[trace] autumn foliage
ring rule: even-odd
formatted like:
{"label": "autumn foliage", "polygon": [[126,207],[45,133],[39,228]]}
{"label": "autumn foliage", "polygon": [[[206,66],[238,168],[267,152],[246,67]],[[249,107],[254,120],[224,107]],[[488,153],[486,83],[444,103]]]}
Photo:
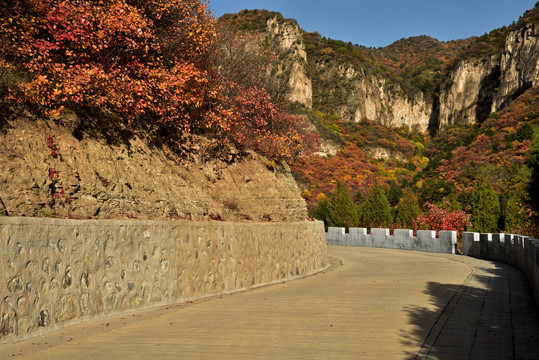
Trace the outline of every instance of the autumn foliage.
{"label": "autumn foliage", "polygon": [[232,30],[222,25],[217,28],[217,36],[210,53],[210,58],[215,65],[214,72],[214,87],[218,96],[213,103],[209,120],[210,130],[220,138],[230,142],[240,149],[252,149],[272,158],[289,160],[308,155],[317,149],[319,144],[318,136],[311,132],[305,119],[285,113],[286,101],[283,97],[287,90],[285,85],[276,78],[268,75],[275,65],[276,50],[266,45],[259,36],[237,30]]}
{"label": "autumn foliage", "polygon": [[[316,145],[316,140],[300,119],[287,115],[268,94],[270,89],[264,78],[254,76],[251,82],[244,84],[233,77],[230,71],[226,74],[220,73],[226,57],[212,55],[222,40],[216,37],[215,21],[210,13],[205,0],[108,0],[9,0],[5,9],[0,14],[0,90],[3,100],[20,103],[38,114],[57,118],[65,110],[106,114],[110,117],[129,122],[138,121],[156,126],[166,126],[170,137],[195,130],[200,133],[215,137],[223,143],[230,142],[240,148],[249,148],[275,158],[292,158],[308,153],[309,146]],[[270,63],[259,65],[260,71]],[[256,54],[256,48],[246,49]]]}
{"label": "autumn foliage", "polygon": [[[424,141],[423,135],[409,133],[404,129],[391,129],[367,120],[357,124],[346,124],[338,118],[322,119],[325,125],[344,140],[344,146],[334,156],[324,157],[315,156],[302,159],[297,163],[292,165],[292,170],[299,174],[305,183],[309,185],[309,190],[304,196],[313,210],[321,195],[328,196],[336,189],[337,183],[343,184],[351,194],[355,195],[359,192],[366,196],[374,185],[376,178],[383,184],[393,181],[399,184],[407,182],[413,182],[413,176],[426,165],[421,156],[421,151],[417,148],[422,146],[418,141],[415,145],[411,138]],[[369,154],[377,150],[383,150],[395,157],[400,157],[401,161],[394,159],[375,159]]]}
{"label": "autumn foliage", "polygon": [[434,229],[437,231],[445,231],[454,230],[459,234],[467,228],[471,215],[461,210],[451,210],[435,204],[429,203],[425,204],[426,211],[415,220],[414,228],[419,229],[430,230]]}
{"label": "autumn foliage", "polygon": [[[4,57],[3,66],[17,66],[28,75],[22,81],[11,88],[8,96],[46,114],[57,115],[65,108],[80,106],[99,108],[105,113],[112,112],[130,120],[143,115],[159,122],[173,122],[188,129],[193,121],[192,116],[202,103],[207,89],[204,70],[200,66],[200,57],[213,37],[212,18],[204,2],[190,0],[112,1],[93,1],[13,0],[9,14],[3,13],[0,22],[1,49]],[[175,39],[175,44],[170,43],[170,38]]]}

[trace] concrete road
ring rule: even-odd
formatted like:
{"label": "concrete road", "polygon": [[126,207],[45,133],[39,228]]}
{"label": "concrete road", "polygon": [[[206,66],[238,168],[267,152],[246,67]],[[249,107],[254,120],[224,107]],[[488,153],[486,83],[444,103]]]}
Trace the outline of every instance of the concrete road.
{"label": "concrete road", "polygon": [[440,359],[489,359],[498,358],[539,359],[539,317],[523,274],[510,266],[454,255],[432,254],[381,249],[342,247],[328,247],[334,263],[331,270],[303,279],[226,296],[92,320],[83,324],[66,327],[45,335],[13,344],[0,345],[0,358],[47,359],[401,359],[417,358]]}

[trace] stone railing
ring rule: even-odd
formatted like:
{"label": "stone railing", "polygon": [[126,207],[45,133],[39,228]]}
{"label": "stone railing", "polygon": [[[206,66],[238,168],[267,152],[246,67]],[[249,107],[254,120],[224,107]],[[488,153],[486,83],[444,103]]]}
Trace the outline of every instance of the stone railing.
{"label": "stone railing", "polygon": [[[435,231],[417,230],[417,236],[413,236],[413,230],[394,229],[394,235],[390,235],[390,230],[373,228],[369,235],[366,228],[350,228],[348,233],[342,228],[329,227],[326,236],[327,245],[337,245],[382,248],[456,254],[457,235],[455,231],[439,231],[438,239]],[[538,305],[539,305],[539,240],[529,237],[505,234],[483,234],[468,232],[464,232],[462,236],[462,251],[464,255],[489,260],[498,261],[510,264],[520,269],[526,274]]]}
{"label": "stone railing", "polygon": [[369,235],[366,228],[350,228],[347,234],[344,228],[329,227],[325,237],[328,245],[338,245],[394,249],[456,254],[457,236],[456,231],[440,231],[437,239],[436,235],[436,231],[426,230],[417,230],[417,236],[413,236],[413,230],[397,229],[394,230],[394,235],[390,235],[390,230],[373,228]]}
{"label": "stone railing", "polygon": [[322,222],[268,223],[237,223],[215,222],[91,220],[73,220],[0,217],[0,342],[44,333],[63,325],[84,321],[92,317],[163,304],[171,304],[209,296],[233,292],[275,282],[292,279],[315,273],[329,266]]}
{"label": "stone railing", "polygon": [[510,264],[520,269],[526,274],[538,305],[539,305],[539,240],[529,237],[507,234],[498,234],[463,232],[463,254],[482,259],[498,261]]}

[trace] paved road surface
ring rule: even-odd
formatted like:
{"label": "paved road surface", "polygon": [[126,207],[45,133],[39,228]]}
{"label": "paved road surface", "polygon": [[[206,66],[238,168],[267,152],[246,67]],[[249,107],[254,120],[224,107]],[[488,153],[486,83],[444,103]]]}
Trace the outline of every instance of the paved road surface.
{"label": "paved road surface", "polygon": [[286,359],[539,359],[539,316],[523,274],[511,266],[454,255],[417,253],[392,250],[330,246],[329,251],[335,264],[332,269],[309,278],[187,304],[176,305],[93,320],[84,324],[67,327],[45,335],[14,344],[0,345],[0,359]]}

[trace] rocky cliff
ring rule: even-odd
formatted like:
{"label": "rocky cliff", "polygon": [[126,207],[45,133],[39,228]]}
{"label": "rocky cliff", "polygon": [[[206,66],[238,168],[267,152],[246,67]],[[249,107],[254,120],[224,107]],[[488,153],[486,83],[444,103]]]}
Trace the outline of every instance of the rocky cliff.
{"label": "rocky cliff", "polygon": [[529,88],[539,86],[539,23],[527,23],[519,29],[511,32],[507,38],[504,52],[501,57],[500,62],[500,84],[493,103],[493,109],[496,111],[508,105],[508,103]]}
{"label": "rocky cliff", "polygon": [[322,108],[327,107],[326,103],[330,103],[334,113],[338,114],[344,120],[355,122],[367,119],[378,122],[386,126],[416,128],[424,132],[428,127],[431,109],[431,103],[420,91],[408,92],[399,84],[380,74],[376,75],[370,74],[362,69],[350,64],[320,61],[312,61],[311,66],[315,78],[313,91],[316,96],[314,105]]}
{"label": "rocky cliff", "polygon": [[289,100],[293,102],[298,102],[308,107],[312,107],[312,85],[310,77],[307,74],[307,57],[301,32],[297,23],[290,21],[280,21],[276,18],[272,18],[267,21],[267,30],[270,40],[277,43],[280,52],[280,61],[279,66],[276,72],[276,76],[284,76],[288,79],[289,93]]}
{"label": "rocky cliff", "polygon": [[464,60],[450,73],[448,78],[440,89],[439,108],[439,128],[454,123],[472,123],[485,120],[490,113],[498,111],[509,105],[511,101],[528,89],[539,85],[539,24],[528,23],[515,30],[510,32],[506,39],[504,52],[480,59],[475,58]]}
{"label": "rocky cliff", "polygon": [[199,150],[187,160],[164,147],[151,146],[145,141],[135,136],[114,144],[108,143],[102,139],[86,136],[79,141],[65,126],[22,117],[9,120],[0,129],[0,215],[21,216],[85,218],[109,219],[114,218],[215,220],[239,221],[281,221],[304,220],[307,216],[306,205],[286,164],[274,164],[253,153],[240,154],[231,149],[224,159],[213,156],[211,142],[202,138],[194,140]]}
{"label": "rocky cliff", "polygon": [[[510,104],[512,100],[529,88],[539,84],[539,24],[523,19],[513,27],[506,37],[504,50],[476,57],[462,55],[441,80],[438,90],[433,93],[426,93],[392,76],[386,68],[376,63],[375,57],[367,59],[363,66],[335,55],[335,48],[314,49],[312,44],[306,45],[306,35],[313,35],[302,31],[294,20],[285,19],[279,14],[268,19],[266,25],[267,38],[277,42],[281,50],[279,70],[275,74],[286,78],[290,88],[289,99],[325,112],[338,115],[345,121],[358,122],[365,119],[372,120],[387,126],[415,128],[422,131],[429,129],[436,131],[445,126],[457,123],[471,123],[485,120],[490,113],[500,110]],[[362,48],[363,56],[368,58],[369,51]],[[315,51],[318,56],[312,56]]]}
{"label": "rocky cliff", "polygon": [[474,59],[462,61],[449,75],[449,77],[440,88],[439,103],[439,113],[437,119],[434,118],[438,128],[457,123],[475,123],[476,119],[484,120],[491,112],[493,98],[493,94],[499,82],[499,56],[494,56],[481,61]]}

